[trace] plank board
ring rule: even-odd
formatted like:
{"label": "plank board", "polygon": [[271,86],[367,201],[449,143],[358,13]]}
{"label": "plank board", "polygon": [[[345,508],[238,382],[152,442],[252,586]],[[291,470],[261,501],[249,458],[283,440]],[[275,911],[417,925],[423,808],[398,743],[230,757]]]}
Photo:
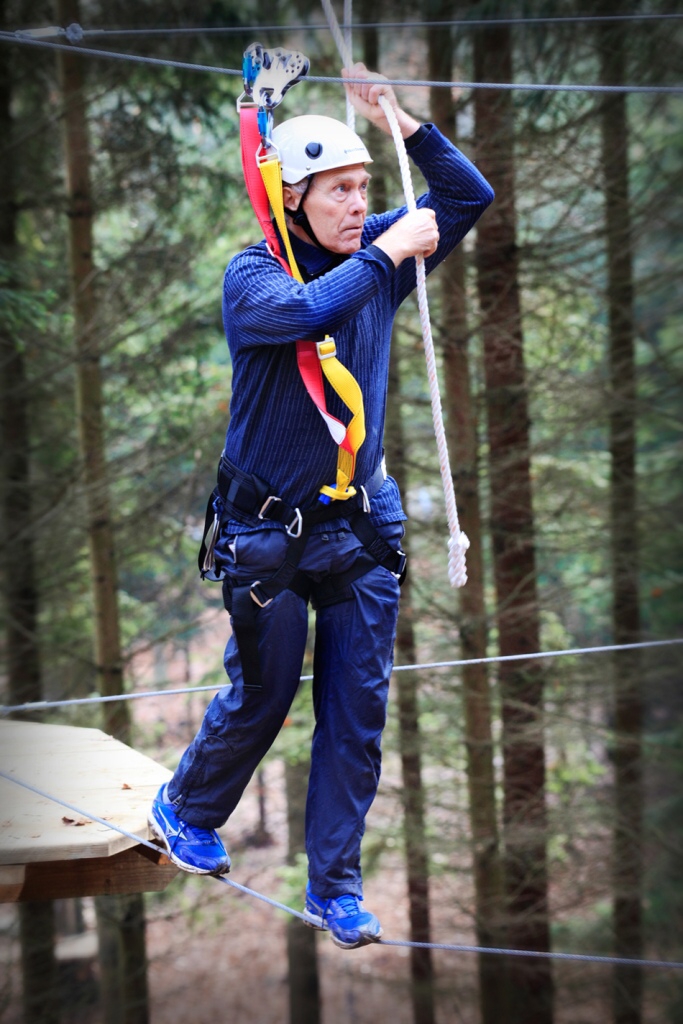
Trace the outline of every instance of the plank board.
{"label": "plank board", "polygon": [[18,780],[26,782],[83,810],[87,814],[79,814],[4,778],[0,778],[0,866],[108,857],[137,845],[135,841],[87,817],[88,811],[143,838],[148,839],[147,810],[160,784],[171,777],[171,771],[99,730],[12,720],[0,722],[0,769]]}
{"label": "plank board", "polygon": [[[70,897],[123,894],[151,891],[162,891],[177,874],[179,869],[160,852],[158,862],[149,859],[142,853],[148,849],[138,845],[109,857],[28,864],[22,867],[24,878],[19,892],[14,895],[10,889],[5,893],[3,902],[51,900]],[[7,869],[0,866],[0,883],[2,878],[2,872]],[[0,884],[0,896],[4,895]]]}

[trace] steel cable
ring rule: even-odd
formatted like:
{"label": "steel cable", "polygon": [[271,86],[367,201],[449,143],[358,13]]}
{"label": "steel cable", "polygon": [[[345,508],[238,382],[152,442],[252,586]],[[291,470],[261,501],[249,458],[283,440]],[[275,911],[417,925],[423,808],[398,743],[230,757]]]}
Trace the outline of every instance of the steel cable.
{"label": "steel cable", "polygon": [[[495,89],[508,91],[614,93],[659,94],[683,95],[683,85],[639,85],[627,84],[619,85],[536,83],[502,83],[458,81],[436,81],[399,78],[386,78],[387,84],[403,86],[469,89]],[[203,73],[211,73],[242,78],[242,70],[180,61],[171,59],[132,54],[54,42],[29,36],[24,32],[4,32],[0,33],[0,42],[11,43],[57,51],[62,50],[86,56],[164,67]],[[341,77],[307,75],[301,82],[344,84],[346,80]],[[358,78],[358,82],[367,81]]]}
{"label": "steel cable", "polygon": [[[511,655],[496,655],[478,658],[460,659],[402,665],[393,665],[393,672],[430,670],[480,664],[491,664],[520,661],[526,662],[541,659],[601,653],[609,653],[628,650],[664,647],[683,644],[683,638],[672,638],[661,640],[644,641],[636,643],[567,649]],[[37,712],[59,708],[133,700],[151,697],[191,694],[218,690],[227,684],[222,683],[211,685],[140,691],[103,696],[97,695],[80,698],[61,699],[50,701],[44,700],[13,705],[0,706],[0,717],[6,717],[14,713]],[[313,675],[302,675],[299,681],[311,681]]]}
{"label": "steel cable", "polygon": [[[535,951],[498,947],[488,947],[462,944],[435,943],[380,939],[377,944],[387,946],[422,948],[450,951],[583,962],[677,970],[683,969],[683,962],[638,958],[627,958],[588,954],[578,954],[549,951]],[[85,819],[94,821],[158,853],[163,851],[160,846],[76,805],[66,801],[0,769],[0,777],[72,811]],[[223,876],[209,876],[222,883],[306,922],[304,914],[268,896]]]}

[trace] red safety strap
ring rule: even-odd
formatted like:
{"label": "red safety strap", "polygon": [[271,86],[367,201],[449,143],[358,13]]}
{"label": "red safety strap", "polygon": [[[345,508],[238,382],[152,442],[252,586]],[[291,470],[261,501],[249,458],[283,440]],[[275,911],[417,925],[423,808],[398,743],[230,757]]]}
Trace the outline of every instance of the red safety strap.
{"label": "red safety strap", "polygon": [[270,217],[268,197],[258,164],[258,155],[262,145],[257,121],[258,107],[240,107],[240,135],[242,167],[248,194],[253,208],[262,230],[271,254],[276,257],[291,277],[291,270],[287,262],[281,255],[279,241]]}
{"label": "red safety strap", "polygon": [[[256,107],[242,106],[239,111],[242,165],[248,194],[271,254],[277,259],[289,275],[294,276],[286,259],[282,256],[278,238],[270,217],[270,206],[267,193],[258,164],[258,155],[262,146],[257,119],[258,111]],[[346,426],[327,410],[322,371],[315,341],[297,340],[296,345],[298,367],[307,392],[322,415],[336,443],[347,452],[355,464],[355,453],[351,444]]]}

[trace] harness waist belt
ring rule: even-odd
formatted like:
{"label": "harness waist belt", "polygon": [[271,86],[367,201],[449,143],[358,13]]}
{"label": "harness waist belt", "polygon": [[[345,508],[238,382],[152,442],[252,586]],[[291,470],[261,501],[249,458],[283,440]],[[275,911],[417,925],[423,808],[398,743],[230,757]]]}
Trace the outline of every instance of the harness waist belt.
{"label": "harness waist belt", "polygon": [[344,502],[342,508],[334,502],[330,504],[317,503],[312,508],[301,511],[273,493],[267,483],[255,474],[246,474],[222,455],[219,462],[217,487],[220,495],[227,504],[241,514],[284,524],[291,536],[298,536],[302,530],[332,519],[345,518],[353,511],[359,508],[369,511],[369,503],[382,487],[386,479],[384,458],[367,482],[358,487],[358,494]]}

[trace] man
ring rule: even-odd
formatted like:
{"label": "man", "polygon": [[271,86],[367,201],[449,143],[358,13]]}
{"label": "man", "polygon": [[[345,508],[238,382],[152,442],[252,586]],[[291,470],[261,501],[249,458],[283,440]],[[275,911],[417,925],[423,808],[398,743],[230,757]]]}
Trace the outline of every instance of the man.
{"label": "man", "polygon": [[[150,825],[176,864],[188,871],[218,874],[229,870],[229,858],[216,831],[234,810],[251,776],[277,736],[298,688],[308,626],[307,599],[316,607],[313,698],[315,720],[306,815],[306,845],[310,870],[304,915],[312,926],[330,930],[335,943],[347,949],[377,940],[383,932],[376,916],[363,909],[360,849],[366,814],[377,791],[403,559],[400,545],[405,517],[395,481],[384,472],[382,444],[392,323],[398,306],[416,285],[415,255],[423,255],[429,272],[456,246],[494,197],[478,170],[431,125],[422,125],[399,107],[392,88],[378,75],[370,83],[346,85],[355,109],[387,134],[392,133],[378,100],[383,95],[394,109],[407,149],[430,186],[413,213],[397,210],[367,217],[368,151],[348,126],[329,118],[305,116],[286,121],[272,132],[282,162],[283,196],[293,254],[304,283],[290,277],[261,241],[231,260],[224,277],[224,323],[233,366],[231,414],[213,507],[220,527],[213,555],[234,629],[226,649],[225,666],[232,685],[218,692],[171,782],[161,789],[150,813]],[[300,377],[295,344],[300,339],[319,341],[332,335],[338,358],[359,384],[364,403],[365,439],[357,453],[352,486],[341,501],[334,496],[338,449]],[[348,408],[330,392],[329,412],[348,421]],[[348,75],[368,79],[366,66],[358,63]]]}

